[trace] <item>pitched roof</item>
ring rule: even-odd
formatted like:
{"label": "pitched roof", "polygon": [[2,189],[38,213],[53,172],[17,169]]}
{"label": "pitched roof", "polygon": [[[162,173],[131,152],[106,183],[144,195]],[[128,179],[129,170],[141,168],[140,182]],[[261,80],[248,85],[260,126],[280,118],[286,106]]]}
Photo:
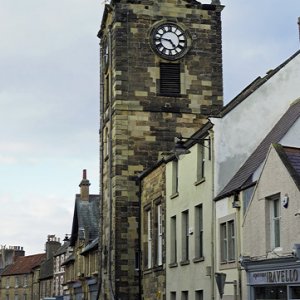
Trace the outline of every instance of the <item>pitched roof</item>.
{"label": "pitched roof", "polygon": [[220,113],[213,117],[219,118],[223,117],[251,95],[252,94],[261,86],[266,82],[269,80],[292,60],[297,56],[300,54],[300,50],[296,52],[276,68],[267,72],[267,74],[263,77],[258,77],[251,83],[246,87],[231,101],[225,106],[221,109]]}
{"label": "pitched roof", "polygon": [[80,254],[82,255],[86,255],[87,254],[91,251],[97,249],[98,247],[99,238],[97,238],[95,239],[84,248]]}
{"label": "pitched roof", "polygon": [[74,246],[79,235],[79,230],[83,228],[85,237],[84,235],[85,240],[90,241],[94,240],[98,236],[99,228],[99,195],[89,195],[89,200],[82,200],[77,193],[75,200],[75,206],[73,219],[72,230],[70,241],[70,246]]}
{"label": "pitched roof", "polygon": [[40,280],[43,280],[48,279],[53,277],[53,271],[54,267],[53,262],[53,257],[50,258],[42,262],[40,268]]}
{"label": "pitched roof", "polygon": [[67,257],[65,261],[60,265],[62,266],[69,265],[73,263],[74,263],[75,259],[75,255],[73,254],[71,254],[71,255]]}
{"label": "pitched roof", "polygon": [[69,241],[65,241],[67,242],[63,242],[65,243],[55,252],[53,256],[55,257],[66,253],[68,248],[70,244],[70,242]]}
{"label": "pitched roof", "polygon": [[300,148],[291,147],[283,146],[279,144],[274,144],[276,145],[273,145],[279,156],[287,169],[295,183],[299,190],[300,190]]}
{"label": "pitched roof", "polygon": [[33,269],[40,265],[46,258],[46,253],[41,253],[43,254],[38,254],[27,256],[18,257],[15,263],[11,265],[10,265],[3,271],[2,276],[8,276],[22,274],[26,274],[31,273]]}
{"label": "pitched roof", "polygon": [[232,178],[222,191],[218,194],[214,200],[218,200],[227,196],[232,195],[236,191],[240,190],[243,186],[247,184],[249,178],[256,170],[261,164],[264,160],[267,154],[269,148],[272,143],[278,143],[288,131],[294,123],[300,116],[300,99],[297,99],[289,108],[256,149]]}

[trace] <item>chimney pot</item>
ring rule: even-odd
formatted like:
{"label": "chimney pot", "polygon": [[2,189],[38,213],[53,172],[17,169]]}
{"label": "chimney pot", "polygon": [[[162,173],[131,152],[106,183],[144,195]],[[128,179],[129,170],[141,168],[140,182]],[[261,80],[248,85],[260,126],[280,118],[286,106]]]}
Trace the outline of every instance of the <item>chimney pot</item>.
{"label": "chimney pot", "polygon": [[80,195],[82,200],[87,200],[88,202],[89,198],[89,188],[90,184],[86,174],[87,174],[86,169],[84,169],[83,172],[83,178],[80,184],[79,183],[80,191]]}

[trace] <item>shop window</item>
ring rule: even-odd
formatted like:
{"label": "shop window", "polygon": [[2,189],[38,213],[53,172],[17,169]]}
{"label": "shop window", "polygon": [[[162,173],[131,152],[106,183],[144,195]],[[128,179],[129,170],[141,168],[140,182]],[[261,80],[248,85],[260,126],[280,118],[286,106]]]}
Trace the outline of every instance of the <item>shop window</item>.
{"label": "shop window", "polygon": [[170,237],[171,239],[170,244],[171,248],[170,259],[170,263],[173,264],[177,263],[177,240],[176,223],[176,216],[172,216],[170,222]]}
{"label": "shop window", "polygon": [[268,287],[265,286],[261,287],[255,287],[255,300],[266,299],[274,300],[277,299],[288,299],[287,294],[287,290],[286,286],[272,286]]}
{"label": "shop window", "polygon": [[291,299],[300,299],[300,286],[291,286],[289,289],[289,294]]}
{"label": "shop window", "polygon": [[221,222],[220,225],[220,248],[221,252],[220,254],[221,258],[221,262],[222,264],[226,263],[230,263],[235,261],[235,224],[234,220],[227,220],[229,221]]}
{"label": "shop window", "polygon": [[203,213],[202,204],[195,207],[195,258],[198,259],[203,257]]}
{"label": "shop window", "polygon": [[187,210],[183,212],[182,213],[182,263],[187,262],[188,262],[189,258],[189,211]]}

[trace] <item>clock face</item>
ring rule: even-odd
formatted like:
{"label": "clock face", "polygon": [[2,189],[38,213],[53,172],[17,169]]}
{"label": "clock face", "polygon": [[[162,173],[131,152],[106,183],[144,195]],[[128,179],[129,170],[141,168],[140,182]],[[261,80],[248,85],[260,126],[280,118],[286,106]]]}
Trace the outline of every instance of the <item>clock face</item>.
{"label": "clock face", "polygon": [[175,60],[181,57],[186,53],[187,47],[187,36],[183,29],[181,29],[178,25],[171,23],[165,23],[154,29],[152,37],[153,41],[152,42],[153,47],[158,54],[167,59]]}

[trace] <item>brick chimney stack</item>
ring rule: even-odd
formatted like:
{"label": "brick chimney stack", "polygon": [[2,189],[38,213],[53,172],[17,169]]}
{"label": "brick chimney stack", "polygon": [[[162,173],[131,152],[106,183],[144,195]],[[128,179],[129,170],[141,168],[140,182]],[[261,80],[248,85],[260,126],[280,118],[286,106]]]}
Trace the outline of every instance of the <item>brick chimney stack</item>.
{"label": "brick chimney stack", "polygon": [[87,173],[85,169],[83,171],[83,177],[81,183],[79,184],[80,190],[80,196],[82,200],[84,200],[88,201],[89,199],[89,189],[90,183],[88,179],[87,178]]}

